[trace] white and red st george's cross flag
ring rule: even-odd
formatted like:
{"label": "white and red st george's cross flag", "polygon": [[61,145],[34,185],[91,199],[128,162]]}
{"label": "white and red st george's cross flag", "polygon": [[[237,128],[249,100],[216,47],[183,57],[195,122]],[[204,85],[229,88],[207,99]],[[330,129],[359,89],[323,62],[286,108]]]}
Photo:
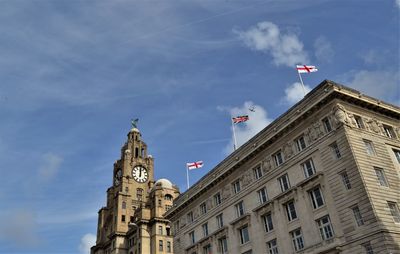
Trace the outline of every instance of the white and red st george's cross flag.
{"label": "white and red st george's cross flag", "polygon": [[306,73],[315,72],[319,70],[314,66],[308,65],[307,65],[297,65],[297,69],[298,73]]}
{"label": "white and red st george's cross flag", "polygon": [[196,161],[198,162],[186,163],[186,165],[189,170],[196,169],[203,167],[203,161]]}

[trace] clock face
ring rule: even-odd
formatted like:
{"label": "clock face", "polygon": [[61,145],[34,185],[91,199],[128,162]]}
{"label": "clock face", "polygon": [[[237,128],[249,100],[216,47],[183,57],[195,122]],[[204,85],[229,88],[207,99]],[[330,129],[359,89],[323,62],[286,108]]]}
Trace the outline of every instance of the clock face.
{"label": "clock face", "polygon": [[120,169],[118,169],[115,174],[114,180],[114,184],[117,185],[119,185],[121,181],[122,177],[122,170]]}
{"label": "clock face", "polygon": [[143,183],[147,181],[148,177],[148,173],[146,169],[147,168],[145,168],[141,166],[135,166],[132,171],[132,175],[135,180],[140,183]]}

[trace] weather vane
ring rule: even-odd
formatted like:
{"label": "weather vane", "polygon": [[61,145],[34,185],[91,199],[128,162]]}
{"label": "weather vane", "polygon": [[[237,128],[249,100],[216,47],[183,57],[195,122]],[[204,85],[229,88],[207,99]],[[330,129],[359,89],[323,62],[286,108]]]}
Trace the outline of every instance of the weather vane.
{"label": "weather vane", "polygon": [[132,128],[137,128],[138,123],[139,119],[137,118],[135,119],[131,119],[131,122]]}

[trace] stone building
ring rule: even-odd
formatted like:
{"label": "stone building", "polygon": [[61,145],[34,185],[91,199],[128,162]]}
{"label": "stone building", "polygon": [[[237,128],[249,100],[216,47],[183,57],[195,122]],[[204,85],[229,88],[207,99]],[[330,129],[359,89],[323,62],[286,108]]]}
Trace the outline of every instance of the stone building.
{"label": "stone building", "polygon": [[400,112],[399,108],[333,82],[325,80],[299,102],[221,162],[188,190],[175,199],[174,206],[165,216],[172,222],[175,254],[203,254],[228,253],[232,254],[289,253],[369,253],[400,253]]}
{"label": "stone building", "polygon": [[121,150],[121,158],[114,163],[113,176],[113,184],[107,191],[107,205],[99,210],[97,237],[96,245],[91,248],[91,254],[146,254],[173,253],[173,240],[170,228],[170,222],[162,216],[168,209],[172,207],[173,201],[179,194],[178,188],[165,178],[154,182],[154,165],[152,156],[147,154],[147,146],[142,140],[141,134],[137,128],[132,128],[128,134],[128,139]]}

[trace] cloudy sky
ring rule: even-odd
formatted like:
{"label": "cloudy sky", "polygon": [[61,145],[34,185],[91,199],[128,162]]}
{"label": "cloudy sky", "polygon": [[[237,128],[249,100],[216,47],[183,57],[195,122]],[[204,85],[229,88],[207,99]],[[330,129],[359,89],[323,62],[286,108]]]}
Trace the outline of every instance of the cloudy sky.
{"label": "cloudy sky", "polygon": [[[303,97],[295,67],[297,63],[317,65],[319,72],[303,75],[307,92],[325,79],[330,79],[391,103],[398,104],[400,100],[399,81],[399,18],[400,2],[396,0],[296,0],[230,1],[208,0],[134,1],[0,0],[0,205],[0,253],[87,253],[96,232],[98,209],[105,204],[105,191],[112,183],[112,164],[118,157],[130,126],[130,118],[140,118],[139,128],[155,160],[156,178],[168,178],[185,191],[185,163],[197,160],[205,161],[204,169],[190,172],[191,183],[196,181],[232,151],[231,115],[249,114],[251,120],[237,127],[238,141],[240,145]],[[255,112],[249,112],[249,107],[255,107]]]}

